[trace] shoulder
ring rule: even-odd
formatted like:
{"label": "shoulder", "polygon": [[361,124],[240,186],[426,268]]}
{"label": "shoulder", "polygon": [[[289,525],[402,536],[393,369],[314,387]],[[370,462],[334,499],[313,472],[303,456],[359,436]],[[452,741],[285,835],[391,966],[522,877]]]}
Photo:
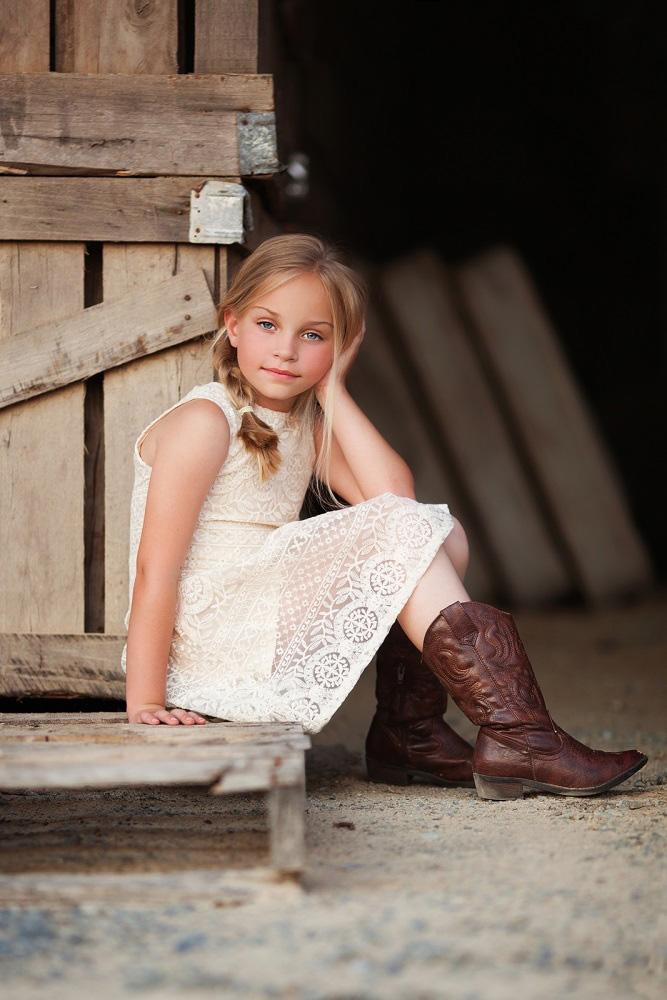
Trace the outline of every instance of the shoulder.
{"label": "shoulder", "polygon": [[211,402],[211,411],[215,406],[225,418],[232,436],[236,435],[240,427],[241,420],[236,407],[223,383],[214,381],[196,386],[184,397],[189,401],[199,400]]}
{"label": "shoulder", "polygon": [[230,440],[230,429],[225,413],[211,399],[197,396],[183,400],[162,422],[163,426],[157,440],[157,457],[178,459],[186,467],[203,464],[219,467],[227,456]]}

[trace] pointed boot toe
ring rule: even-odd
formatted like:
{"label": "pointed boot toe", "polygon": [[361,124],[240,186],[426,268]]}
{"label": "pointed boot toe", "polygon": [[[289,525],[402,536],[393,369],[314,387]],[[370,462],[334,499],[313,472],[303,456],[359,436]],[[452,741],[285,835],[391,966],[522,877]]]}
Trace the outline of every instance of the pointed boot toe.
{"label": "pointed boot toe", "polygon": [[625,780],[646,764],[648,757],[636,750],[613,752],[593,749],[578,741],[554,722],[548,710],[512,615],[481,602],[465,601],[446,606],[430,625],[424,638],[422,659],[440,680],[469,719],[480,726],[473,758],[473,775],[479,797],[487,799],[505,799],[521,797],[525,792],[538,791],[577,796],[594,795],[606,791]]}

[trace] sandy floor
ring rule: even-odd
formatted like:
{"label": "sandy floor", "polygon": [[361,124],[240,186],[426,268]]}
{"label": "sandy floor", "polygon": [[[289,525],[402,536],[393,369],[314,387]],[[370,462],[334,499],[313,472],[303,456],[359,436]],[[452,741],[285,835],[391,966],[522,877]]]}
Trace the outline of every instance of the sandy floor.
{"label": "sandy floor", "polygon": [[[162,872],[172,901],[152,906],[137,897],[65,907],[3,905],[0,911],[3,984],[11,997],[96,995],[323,997],[580,998],[650,998],[664,995],[667,933],[665,842],[667,599],[663,598],[597,614],[567,611],[516,614],[517,620],[554,717],[572,734],[596,746],[613,749],[636,746],[650,755],[649,765],[618,789],[589,799],[534,795],[512,802],[482,802],[473,790],[417,785],[405,789],[367,783],[358,749],[360,730],[353,703],[329,731],[347,733],[346,744],[327,745],[325,729],[307,754],[307,868],[301,889],[289,882],[221,906],[198,898],[195,880],[183,890],[176,885],[179,873],[222,865],[236,868],[243,887],[242,867],[262,862],[267,844],[264,804],[260,795],[211,798],[203,788],[2,794],[2,872]],[[467,736],[476,732],[454,707],[446,716]]]}

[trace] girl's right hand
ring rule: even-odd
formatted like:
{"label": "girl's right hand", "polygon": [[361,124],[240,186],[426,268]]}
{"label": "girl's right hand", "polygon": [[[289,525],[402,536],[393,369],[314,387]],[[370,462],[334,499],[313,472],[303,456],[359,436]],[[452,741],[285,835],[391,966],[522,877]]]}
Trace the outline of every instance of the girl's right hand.
{"label": "girl's right hand", "polygon": [[206,724],[206,719],[194,712],[179,708],[168,710],[162,705],[143,705],[127,713],[129,722],[153,725],[162,723],[170,725],[184,724],[182,725]]}

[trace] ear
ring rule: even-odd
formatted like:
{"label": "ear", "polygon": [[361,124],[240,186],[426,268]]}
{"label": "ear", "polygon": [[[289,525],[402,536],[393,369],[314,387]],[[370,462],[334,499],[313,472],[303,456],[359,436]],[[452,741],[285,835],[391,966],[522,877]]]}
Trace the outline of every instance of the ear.
{"label": "ear", "polygon": [[224,324],[228,333],[228,339],[234,347],[238,346],[237,320],[233,312],[230,308],[224,309],[223,318]]}

